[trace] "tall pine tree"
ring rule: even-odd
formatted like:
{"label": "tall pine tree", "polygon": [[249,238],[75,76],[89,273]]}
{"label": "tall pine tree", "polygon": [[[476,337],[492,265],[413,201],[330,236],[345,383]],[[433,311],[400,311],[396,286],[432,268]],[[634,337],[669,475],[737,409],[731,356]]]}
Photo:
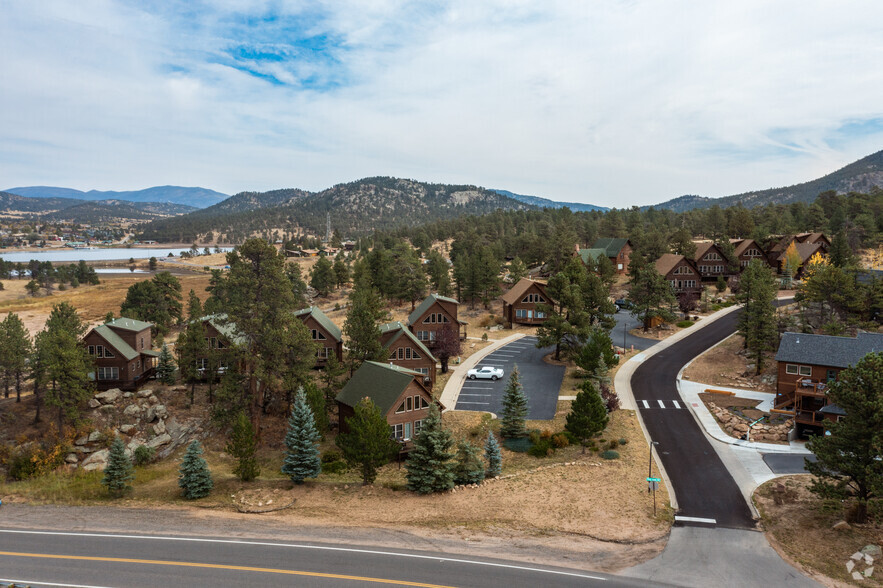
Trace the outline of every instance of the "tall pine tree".
{"label": "tall pine tree", "polygon": [[608,415],[604,402],[595,386],[591,380],[585,380],[571,406],[571,410],[566,417],[565,429],[580,441],[583,447],[583,453],[585,453],[586,444],[590,438],[604,430],[608,422]]}
{"label": "tall pine tree", "polygon": [[244,411],[239,411],[226,448],[226,452],[238,460],[233,472],[240,480],[247,482],[255,479],[260,473],[260,468],[256,457],[257,445],[254,430],[250,420]]}
{"label": "tall pine tree", "polygon": [[302,484],[305,478],[316,478],[321,471],[318,444],[320,437],[315,425],[314,415],[308,404],[304,390],[300,387],[295,396],[288,424],[288,429],[285,439],[286,453],[281,472],[288,475],[294,484]]}
{"label": "tall pine tree", "polygon": [[365,282],[359,280],[350,294],[350,305],[344,325],[343,332],[347,339],[346,343],[350,360],[350,375],[365,361],[384,361],[388,352],[381,346],[379,323],[387,314],[379,297],[372,287]]}
{"label": "tall pine tree", "polygon": [[202,457],[203,449],[199,441],[195,440],[190,443],[180,466],[178,483],[185,498],[189,500],[202,498],[208,495],[214,486],[207,463]]}
{"label": "tall pine tree", "polygon": [[110,447],[107,464],[104,471],[104,476],[101,483],[107,488],[109,494],[113,496],[119,496],[131,488],[129,483],[134,477],[132,472],[133,468],[131,461],[126,455],[124,442],[118,437],[116,437]]}
{"label": "tall pine tree", "polygon": [[0,376],[3,380],[4,390],[4,396],[8,398],[9,394],[9,386],[14,382],[16,393],[16,403],[21,401],[21,385],[27,371],[28,359],[33,350],[29,334],[23,322],[17,314],[10,312],[0,325]]}
{"label": "tall pine tree", "polygon": [[775,349],[778,342],[777,317],[774,305],[777,291],[775,279],[770,269],[760,261],[753,259],[742,274],[737,300],[744,305],[738,320],[738,328],[744,339],[745,348],[755,360],[756,374],[760,375],[764,364],[764,354]]}
{"label": "tall pine tree", "polygon": [[525,426],[525,420],[528,413],[528,402],[520,381],[520,374],[515,364],[506,388],[502,402],[501,427],[501,435],[505,438],[523,437],[526,433]]}
{"label": "tall pine tree", "polygon": [[367,396],[355,407],[354,414],[345,421],[349,432],[339,434],[336,439],[336,443],[341,450],[346,461],[352,467],[358,467],[361,472],[363,484],[369,485],[373,483],[377,475],[377,469],[390,461],[399,451],[398,443],[391,438],[389,424],[374,403]]}
{"label": "tall pine tree", "polygon": [[484,455],[487,465],[485,472],[486,477],[491,478],[499,476],[501,472],[502,462],[500,447],[492,431],[489,430],[487,439],[484,448]]}
{"label": "tall pine tree", "polygon": [[438,407],[434,403],[430,406],[429,415],[423,422],[419,433],[414,440],[414,448],[410,453],[406,464],[408,485],[409,489],[421,494],[426,494],[448,490],[454,486],[454,464],[452,460],[453,456],[450,451],[453,445],[450,432],[443,427]]}
{"label": "tall pine tree", "polygon": [[164,385],[173,385],[175,382],[175,372],[176,368],[173,357],[167,345],[163,344],[159,357],[156,372],[157,379]]}

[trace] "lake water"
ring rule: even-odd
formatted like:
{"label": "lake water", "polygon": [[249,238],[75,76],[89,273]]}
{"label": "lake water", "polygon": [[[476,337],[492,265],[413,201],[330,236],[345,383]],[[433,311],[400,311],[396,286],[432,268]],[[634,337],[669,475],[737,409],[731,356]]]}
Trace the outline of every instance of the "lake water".
{"label": "lake water", "polygon": [[[99,248],[97,249],[65,249],[31,252],[10,252],[0,249],[0,259],[10,262],[19,263],[26,263],[31,260],[75,263],[81,260],[90,261],[113,261],[133,259],[166,258],[170,253],[177,257],[183,252],[191,251],[189,248]],[[220,248],[225,252],[230,251],[230,248]]]}

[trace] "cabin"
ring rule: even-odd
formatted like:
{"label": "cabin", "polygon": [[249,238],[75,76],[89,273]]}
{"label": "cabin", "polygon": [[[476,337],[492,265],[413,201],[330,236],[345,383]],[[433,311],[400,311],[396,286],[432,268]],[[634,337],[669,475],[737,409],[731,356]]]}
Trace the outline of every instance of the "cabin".
{"label": "cabin", "polygon": [[234,324],[228,321],[226,314],[207,315],[201,318],[206,346],[210,351],[206,357],[201,357],[196,360],[197,368],[203,380],[213,375],[222,376],[228,369],[233,346],[240,343],[244,342],[243,336],[237,332]]}
{"label": "cabin", "polygon": [[155,361],[159,353],[151,349],[152,342],[151,333],[152,323],[126,318],[118,318],[103,325],[94,327],[85,335],[83,342],[94,361],[95,369],[93,377],[99,391],[114,388],[131,391],[136,389],[155,375]]}
{"label": "cabin", "polygon": [[457,317],[459,302],[451,298],[440,296],[436,294],[430,294],[408,317],[409,328],[414,335],[430,349],[434,346],[438,332],[445,328],[453,328],[460,338],[465,340],[467,334],[465,321],[461,321]]}
{"label": "cabin", "polygon": [[510,325],[519,324],[534,326],[544,324],[547,315],[536,307],[540,305],[551,306],[552,301],[546,292],[544,284],[530,280],[526,278],[522,278],[507,292],[501,297],[503,302],[503,317]]}
{"label": "cabin", "polygon": [[356,406],[365,398],[369,398],[385,417],[390,427],[390,436],[402,445],[402,450],[407,451],[411,446],[411,441],[420,431],[422,422],[428,417],[430,405],[434,401],[428,385],[424,384],[424,375],[395,365],[368,361],[363,363],[343,388],[336,398],[338,409],[340,430],[343,434],[349,431],[347,420],[354,416]]}
{"label": "cabin", "polygon": [[696,250],[693,259],[698,270],[702,280],[710,282],[715,282],[718,278],[727,274],[727,261],[720,248],[712,241],[695,242]]}
{"label": "cabin", "polygon": [[295,316],[299,318],[309,330],[313,341],[317,343],[319,347],[317,351],[316,368],[324,367],[329,357],[334,355],[339,363],[343,361],[343,346],[341,329],[317,306],[312,306],[295,312]]}
{"label": "cabin", "polygon": [[673,291],[677,294],[689,291],[693,291],[698,293],[701,288],[701,276],[695,262],[682,255],[674,254],[664,254],[656,261],[655,266],[658,273],[664,276],[667,281],[671,284]]}
{"label": "cabin", "polygon": [[758,259],[768,265],[768,259],[764,248],[753,239],[730,239],[730,243],[734,245],[735,254],[738,260],[739,266],[742,270],[748,266],[753,259]]}
{"label": "cabin", "polygon": [[598,240],[593,244],[592,249],[603,249],[605,255],[611,262],[617,274],[627,274],[630,261],[630,257],[634,249],[629,240],[625,238],[603,238]]}
{"label": "cabin", "polygon": [[795,240],[799,243],[820,244],[823,252],[827,254],[831,245],[831,241],[824,233],[818,232],[811,232],[807,233],[801,233],[795,236]]}
{"label": "cabin", "polygon": [[859,332],[856,337],[845,337],[785,332],[781,339],[775,359],[778,365],[776,398],[774,404],[776,409],[792,411],[800,435],[821,434],[825,420],[837,420],[843,411],[827,402],[827,391],[830,383],[837,380],[840,371],[854,365],[867,354],[883,351],[883,334],[877,333]]}
{"label": "cabin", "polygon": [[[795,278],[801,278],[810,259],[817,254],[826,255],[822,242],[810,243],[802,243],[794,241],[794,247],[799,259],[799,266],[795,274]],[[780,274],[785,272],[787,248],[777,252],[771,251],[769,260],[771,264],[776,270]]]}
{"label": "cabin", "polygon": [[576,244],[575,250],[576,254],[581,260],[583,264],[588,267],[597,268],[598,260],[603,257],[606,257],[606,249],[592,248],[582,249]]}
{"label": "cabin", "polygon": [[387,361],[392,364],[424,375],[428,382],[429,390],[433,389],[436,379],[438,361],[428,348],[400,321],[383,324],[380,328],[380,342],[389,353]]}

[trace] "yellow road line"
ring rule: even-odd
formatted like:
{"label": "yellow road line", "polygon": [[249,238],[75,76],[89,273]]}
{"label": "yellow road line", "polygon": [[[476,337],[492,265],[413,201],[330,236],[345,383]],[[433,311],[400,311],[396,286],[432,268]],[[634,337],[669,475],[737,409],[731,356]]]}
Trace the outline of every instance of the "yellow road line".
{"label": "yellow road line", "polygon": [[73,560],[119,563],[131,563],[149,565],[186,567],[216,569],[302,576],[347,580],[428,588],[453,588],[448,586],[432,584],[388,579],[303,571],[216,564],[203,563],[119,558],[28,553],[0,551],[0,556],[23,557],[50,559]]}

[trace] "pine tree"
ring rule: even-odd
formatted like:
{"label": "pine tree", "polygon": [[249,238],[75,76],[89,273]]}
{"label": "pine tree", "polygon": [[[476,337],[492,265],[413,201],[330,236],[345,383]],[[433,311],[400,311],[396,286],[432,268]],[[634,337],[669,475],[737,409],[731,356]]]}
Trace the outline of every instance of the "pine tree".
{"label": "pine tree", "polygon": [[841,229],[833,237],[829,253],[831,262],[835,266],[843,268],[852,267],[856,262],[856,257],[848,242],[845,231]]}
{"label": "pine tree", "polygon": [[157,378],[162,384],[169,385],[173,385],[175,382],[175,372],[176,368],[173,357],[167,345],[163,344],[159,357],[156,372]]}
{"label": "pine tree", "polygon": [[604,402],[595,386],[590,380],[586,380],[581,386],[581,390],[577,395],[571,406],[571,410],[566,417],[565,429],[577,438],[583,446],[583,454],[587,442],[591,437],[603,431],[607,424],[609,419]]}
{"label": "pine tree", "polygon": [[346,461],[352,467],[360,467],[363,484],[370,485],[376,479],[377,469],[391,460],[399,452],[399,444],[391,438],[389,424],[374,403],[367,396],[355,407],[354,415],[345,420],[348,432],[339,434],[336,439],[336,443],[341,450]]}
{"label": "pine tree", "polygon": [[28,332],[23,322],[17,314],[10,312],[0,324],[0,376],[2,376],[4,388],[4,396],[8,398],[9,394],[9,387],[14,381],[16,393],[16,403],[21,401],[21,385],[27,370],[28,359],[33,350],[33,346]]}
{"label": "pine tree", "polygon": [[134,477],[132,472],[133,468],[131,461],[126,455],[124,442],[117,436],[110,447],[107,464],[104,471],[104,476],[101,483],[107,488],[109,494],[113,496],[119,496],[132,487],[128,484]]}
{"label": "pine tree", "polygon": [[202,498],[208,495],[213,487],[213,481],[206,461],[201,457],[203,450],[199,441],[194,440],[188,447],[180,467],[178,483],[183,492],[183,496],[189,500]]}
{"label": "pine tree", "polygon": [[350,270],[343,256],[342,250],[335,258],[333,265],[333,271],[335,278],[335,282],[338,287],[344,286],[350,280]]}
{"label": "pine tree", "polygon": [[91,395],[94,389],[94,384],[90,377],[93,367],[92,359],[80,341],[86,329],[74,307],[65,302],[54,306],[47,320],[43,336],[38,339],[41,368],[41,379],[46,384],[45,401],[47,405],[57,408],[57,426],[60,432],[65,422],[75,423],[79,418],[84,403]]}
{"label": "pine tree", "polygon": [[302,484],[305,478],[316,478],[321,471],[318,444],[320,437],[316,427],[313,413],[308,404],[303,388],[299,388],[295,397],[288,423],[288,430],[285,438],[286,454],[281,472],[288,475],[294,484]]}
{"label": "pine tree", "polygon": [[523,437],[526,433],[525,426],[525,419],[528,413],[528,401],[520,382],[520,374],[515,364],[506,388],[502,402],[502,412],[501,419],[502,423],[501,432],[502,437],[507,438]]}
{"label": "pine tree", "polygon": [[188,321],[176,344],[175,349],[179,371],[184,382],[190,386],[190,404],[194,404],[195,387],[201,381],[203,374],[201,370],[201,360],[207,358],[209,352],[202,319],[202,305],[195,292],[191,289],[188,300]]}
{"label": "pine tree", "polygon": [[479,454],[479,448],[469,442],[464,440],[457,444],[456,462],[454,468],[454,478],[455,484],[476,484],[481,482],[485,477],[485,469]]}
{"label": "pine tree", "polygon": [[426,494],[448,490],[454,486],[454,471],[451,450],[453,443],[450,432],[442,426],[440,412],[434,403],[430,406],[429,415],[423,422],[419,433],[414,441],[414,447],[408,457],[406,464],[408,488],[420,494]]}
{"label": "pine tree", "polygon": [[484,456],[487,463],[485,474],[487,478],[491,478],[499,476],[501,472],[502,460],[500,448],[498,443],[492,431],[489,431],[487,439],[484,448]]}
{"label": "pine tree", "polygon": [[316,428],[320,435],[320,438],[324,439],[324,435],[330,426],[326,401],[326,396],[314,381],[308,380],[302,388],[306,396],[307,403],[313,415]]}
{"label": "pine tree", "polygon": [[507,282],[513,285],[523,278],[527,276],[527,268],[523,261],[517,256],[509,263],[508,272],[509,272]]}
{"label": "pine tree", "polygon": [[334,287],[336,282],[336,278],[332,262],[328,258],[323,255],[318,260],[310,272],[310,286],[316,290],[320,296],[327,296]]}
{"label": "pine tree", "polygon": [[346,343],[350,359],[350,371],[351,375],[363,361],[383,361],[386,357],[387,352],[380,343],[380,330],[378,324],[379,320],[386,316],[386,312],[378,295],[371,287],[363,282],[358,282],[350,294],[350,305],[344,325],[343,331],[347,338]]}
{"label": "pine tree", "polygon": [[761,262],[755,259],[751,261],[743,273],[740,282],[740,289],[737,299],[744,307],[738,320],[738,328],[744,339],[746,348],[756,361],[756,374],[760,374],[763,368],[765,352],[772,351],[778,342],[777,317],[774,303],[776,296],[776,283],[771,271]]}
{"label": "pine tree", "polygon": [[247,415],[244,411],[240,411],[237,415],[236,421],[233,427],[229,441],[225,449],[228,454],[238,459],[237,465],[232,472],[242,481],[247,482],[255,479],[260,473],[260,467],[256,458],[257,443],[251,422]]}

